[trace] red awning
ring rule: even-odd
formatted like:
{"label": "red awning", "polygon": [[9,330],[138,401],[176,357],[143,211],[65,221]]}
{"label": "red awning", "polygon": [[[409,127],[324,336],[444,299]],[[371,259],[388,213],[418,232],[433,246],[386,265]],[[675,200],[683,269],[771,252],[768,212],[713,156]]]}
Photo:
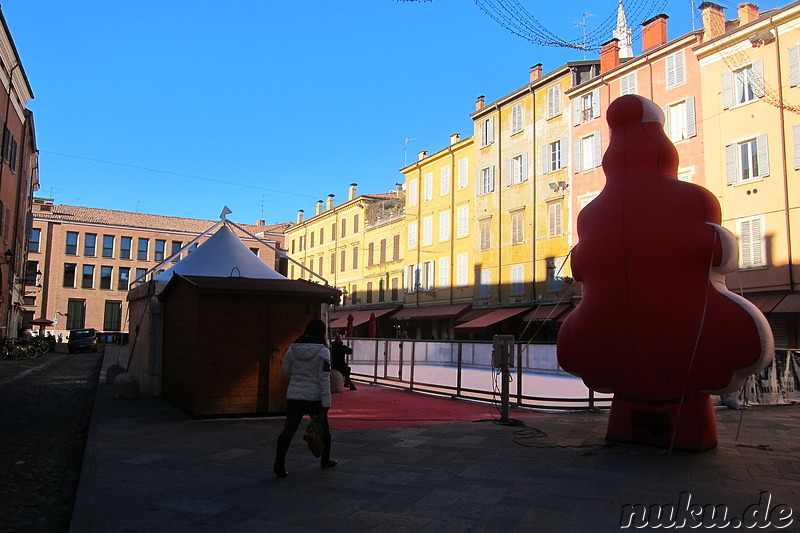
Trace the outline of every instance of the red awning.
{"label": "red awning", "polygon": [[529,313],[523,317],[523,321],[544,321],[551,320],[556,321],[572,307],[571,304],[565,304],[550,305],[541,305],[535,308]]}
{"label": "red awning", "polygon": [[757,294],[746,296],[746,299],[753,303],[763,313],[768,313],[772,312],[784,298],[784,294]]}
{"label": "red awning", "polygon": [[466,313],[472,304],[459,304],[457,305],[418,307],[407,307],[401,310],[396,314],[391,317],[394,320],[425,319],[452,318],[458,317]]}
{"label": "red awning", "polygon": [[351,313],[354,319],[353,324],[354,327],[360,325],[369,321],[370,315],[374,313],[376,319],[398,309],[398,307],[392,307],[392,308],[352,310],[353,311],[340,310],[330,314],[330,329],[347,327],[347,318]]}
{"label": "red awning", "polygon": [[790,294],[785,296],[781,302],[773,309],[773,313],[800,313],[800,294]]}
{"label": "red awning", "polygon": [[521,307],[517,308],[504,308],[485,310],[484,314],[467,322],[454,327],[458,329],[468,329],[483,328],[513,317],[530,310],[530,307]]}

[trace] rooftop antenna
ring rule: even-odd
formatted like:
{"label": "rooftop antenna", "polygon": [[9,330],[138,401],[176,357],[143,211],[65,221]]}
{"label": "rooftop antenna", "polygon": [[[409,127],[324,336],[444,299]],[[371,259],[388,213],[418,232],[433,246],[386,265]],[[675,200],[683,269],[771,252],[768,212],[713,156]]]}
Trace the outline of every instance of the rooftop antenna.
{"label": "rooftop antenna", "polygon": [[583,33],[582,48],[583,52],[584,60],[586,59],[587,41],[587,34],[586,30],[587,24],[586,19],[589,17],[595,17],[595,14],[587,13],[582,13],[582,22],[576,22],[575,25],[576,27],[581,26],[583,29]]}
{"label": "rooftop antenna", "polygon": [[404,152],[404,167],[407,166],[407,153],[408,143],[413,140],[417,140],[419,138],[414,138],[406,137],[405,139],[403,148]]}

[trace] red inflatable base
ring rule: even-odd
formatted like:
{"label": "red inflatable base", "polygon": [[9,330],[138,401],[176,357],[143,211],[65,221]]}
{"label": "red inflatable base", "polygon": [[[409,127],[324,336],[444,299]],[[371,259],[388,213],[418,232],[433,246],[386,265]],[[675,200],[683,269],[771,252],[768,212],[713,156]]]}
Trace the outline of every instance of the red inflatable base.
{"label": "red inflatable base", "polygon": [[697,393],[688,395],[682,404],[677,400],[673,402],[659,402],[615,396],[612,402],[606,437],[609,440],[654,446],[660,446],[693,451],[704,451],[717,446],[717,431],[716,420],[710,395]]}

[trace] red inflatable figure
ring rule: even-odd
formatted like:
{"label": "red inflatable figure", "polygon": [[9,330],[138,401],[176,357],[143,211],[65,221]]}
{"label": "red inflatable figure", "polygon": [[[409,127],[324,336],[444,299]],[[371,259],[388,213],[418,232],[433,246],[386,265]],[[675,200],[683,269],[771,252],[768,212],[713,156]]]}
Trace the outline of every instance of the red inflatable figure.
{"label": "red inflatable figure", "polygon": [[589,389],[614,393],[607,431],[607,439],[701,451],[717,445],[717,429],[710,395],[731,392],[740,387],[747,376],[763,368],[771,359],[775,345],[766,319],[752,303],[726,290],[724,274],[738,268],[738,251],[735,237],[721,226],[721,211],[717,200],[706,188],[677,180],[678,155],[663,130],[663,112],[653,102],[637,95],[624,95],[609,105],[607,116],[612,138],[602,161],[607,183],[602,191],[577,217],[578,243],[572,251],[572,275],[584,284],[583,299],[562,326],[558,339],[558,360],[563,369],[582,378]]}

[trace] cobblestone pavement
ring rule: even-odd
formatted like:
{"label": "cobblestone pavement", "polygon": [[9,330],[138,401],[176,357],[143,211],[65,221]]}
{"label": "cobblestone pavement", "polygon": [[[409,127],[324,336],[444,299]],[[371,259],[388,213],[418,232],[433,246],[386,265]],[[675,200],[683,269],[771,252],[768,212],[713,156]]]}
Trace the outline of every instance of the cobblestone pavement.
{"label": "cobblestone pavement", "polygon": [[51,352],[31,360],[0,360],[0,532],[68,532],[82,464],[87,433],[98,382],[102,353],[68,354]]}

